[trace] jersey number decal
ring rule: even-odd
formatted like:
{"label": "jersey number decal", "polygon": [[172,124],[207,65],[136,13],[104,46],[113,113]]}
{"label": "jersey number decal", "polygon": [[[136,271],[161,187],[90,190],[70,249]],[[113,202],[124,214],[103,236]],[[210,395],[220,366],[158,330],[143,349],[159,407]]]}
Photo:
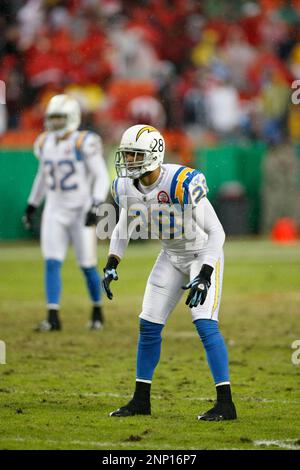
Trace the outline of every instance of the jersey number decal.
{"label": "jersey number decal", "polygon": [[64,164],[66,168],[67,166],[67,170],[60,182],[60,186],[62,190],[73,190],[77,189],[77,184],[75,183],[71,185],[67,185],[66,183],[69,178],[74,174],[76,173],[75,167],[73,162],[69,160],[62,160],[58,162],[58,165],[62,167]]}
{"label": "jersey number decal", "polygon": [[[63,167],[65,167],[65,172],[59,183],[59,185],[60,189],[64,191],[73,190],[77,189],[78,185],[75,183],[71,185],[70,184],[68,185],[67,181],[70,177],[76,173],[75,167],[73,162],[70,160],[60,160],[57,165],[62,168]],[[49,185],[49,189],[51,190],[55,190],[56,188],[55,168],[55,164],[50,160],[46,160],[45,163],[49,168],[49,176],[51,179],[51,184]]]}
{"label": "jersey number decal", "polygon": [[195,187],[192,192],[192,196],[196,199],[194,199],[194,203],[197,204],[200,200],[202,197],[204,193],[204,188],[200,185],[196,187]]}
{"label": "jersey number decal", "polygon": [[[152,147],[152,152],[157,151],[162,152],[164,148],[163,140],[162,139],[156,140],[158,139],[154,139],[155,144],[153,148]],[[158,146],[158,150],[157,148]]]}
{"label": "jersey number decal", "polygon": [[194,199],[194,203],[197,204],[203,196],[207,194],[208,190],[205,181],[203,181],[195,187],[192,192],[192,195]]}
{"label": "jersey number decal", "polygon": [[48,181],[49,189],[51,190],[55,190],[56,186],[55,182],[54,165],[52,161],[48,160],[47,159],[44,163],[45,166],[49,168],[48,173]]}

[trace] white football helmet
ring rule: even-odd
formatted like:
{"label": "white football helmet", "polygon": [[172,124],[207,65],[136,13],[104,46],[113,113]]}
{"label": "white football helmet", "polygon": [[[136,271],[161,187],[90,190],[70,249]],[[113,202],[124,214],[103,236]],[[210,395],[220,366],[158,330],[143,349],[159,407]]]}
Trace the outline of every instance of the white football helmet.
{"label": "white football helmet", "polygon": [[61,137],[67,133],[77,130],[80,124],[81,120],[81,112],[79,104],[76,99],[65,94],[60,94],[51,98],[49,102],[46,110],[45,119],[45,126],[48,131],[51,131],[56,133],[58,137]]}
{"label": "white football helmet", "polygon": [[165,148],[165,143],[162,135],[157,129],[151,126],[142,124],[138,124],[127,129],[124,133],[121,139],[120,145],[116,153],[115,160],[115,164],[117,175],[120,177],[128,177],[133,179],[137,179],[147,172],[151,172],[157,168],[163,163]]}

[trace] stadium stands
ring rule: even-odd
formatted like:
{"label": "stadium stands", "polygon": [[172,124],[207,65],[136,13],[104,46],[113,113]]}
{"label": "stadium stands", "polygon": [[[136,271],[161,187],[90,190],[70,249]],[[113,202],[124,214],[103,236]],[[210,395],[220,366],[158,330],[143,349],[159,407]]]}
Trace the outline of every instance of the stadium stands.
{"label": "stadium stands", "polygon": [[6,83],[7,97],[7,113],[0,116],[3,142],[9,142],[12,136],[21,132],[27,143],[41,127],[44,105],[51,95],[65,90],[79,97],[85,112],[85,124],[105,134],[112,141],[118,138],[118,130],[139,119],[139,106],[131,106],[131,101],[140,96],[151,96],[158,104],[149,107],[149,116],[145,115],[144,106],[140,106],[141,116],[151,122],[153,107],[163,106],[159,116],[168,132],[177,135],[179,129],[196,145],[227,138],[259,138],[274,144],[281,143],[286,133],[295,140],[298,136],[294,129],[299,127],[299,114],[290,106],[289,93],[291,82],[297,77],[300,65],[300,1],[263,0],[256,2],[213,2],[153,0],[134,1],[122,0],[14,0],[1,2],[0,24],[2,32],[0,46],[0,79]]}

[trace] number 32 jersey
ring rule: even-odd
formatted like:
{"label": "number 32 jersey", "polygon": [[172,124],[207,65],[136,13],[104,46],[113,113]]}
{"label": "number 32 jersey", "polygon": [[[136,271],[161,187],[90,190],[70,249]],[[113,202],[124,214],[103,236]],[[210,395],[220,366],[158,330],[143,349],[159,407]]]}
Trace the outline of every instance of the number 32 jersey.
{"label": "number 32 jersey", "polygon": [[94,133],[86,131],[73,131],[66,139],[57,139],[53,132],[45,132],[38,137],[34,146],[34,152],[40,163],[38,172],[36,176],[28,202],[37,207],[45,196],[48,207],[67,209],[88,208],[94,200],[97,203],[103,202],[106,198],[109,187],[109,179],[105,163],[102,154],[102,145],[100,137]]}

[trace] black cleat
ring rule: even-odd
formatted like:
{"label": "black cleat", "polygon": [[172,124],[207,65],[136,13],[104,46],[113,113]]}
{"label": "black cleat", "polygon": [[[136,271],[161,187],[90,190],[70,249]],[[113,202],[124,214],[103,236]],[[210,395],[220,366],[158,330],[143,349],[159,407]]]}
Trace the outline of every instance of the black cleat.
{"label": "black cleat", "polygon": [[44,320],[37,325],[34,329],[34,331],[38,332],[42,332],[59,331],[62,329],[60,320],[59,315],[58,309],[51,308],[49,309],[48,310],[48,314],[47,319]]}
{"label": "black cleat", "polygon": [[97,321],[98,320],[94,321],[89,321],[87,327],[90,330],[97,330],[99,331],[103,329],[103,323],[101,321]]}
{"label": "black cleat", "polygon": [[42,332],[59,331],[62,329],[61,326],[61,324],[59,320],[54,322],[49,322],[48,320],[44,320],[38,324],[34,329],[35,332]]}
{"label": "black cleat", "polygon": [[91,319],[88,324],[88,329],[93,330],[101,330],[103,329],[104,321],[104,317],[102,309],[102,307],[100,306],[94,305],[93,308],[92,312]]}
{"label": "black cleat", "polygon": [[137,415],[151,415],[151,407],[150,403],[138,402],[134,400],[131,400],[128,404],[110,413],[109,416],[114,417],[127,417]]}
{"label": "black cleat", "polygon": [[233,420],[237,419],[237,415],[234,403],[232,402],[216,402],[215,406],[214,407],[203,414],[198,416],[198,420],[209,421],[216,421]]}

